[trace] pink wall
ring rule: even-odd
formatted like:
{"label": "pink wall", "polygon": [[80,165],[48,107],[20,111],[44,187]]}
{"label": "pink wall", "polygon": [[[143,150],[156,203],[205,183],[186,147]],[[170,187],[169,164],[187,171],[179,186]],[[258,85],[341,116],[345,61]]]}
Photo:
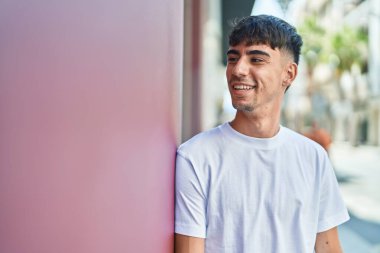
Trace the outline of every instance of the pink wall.
{"label": "pink wall", "polygon": [[146,1],[102,0],[75,0],[63,1],[41,0],[0,0],[0,252],[13,253],[80,253],[130,252],[147,253],[172,253],[173,233],[173,181],[175,148],[179,126],[179,87],[181,79],[182,53],[183,1],[174,0]]}

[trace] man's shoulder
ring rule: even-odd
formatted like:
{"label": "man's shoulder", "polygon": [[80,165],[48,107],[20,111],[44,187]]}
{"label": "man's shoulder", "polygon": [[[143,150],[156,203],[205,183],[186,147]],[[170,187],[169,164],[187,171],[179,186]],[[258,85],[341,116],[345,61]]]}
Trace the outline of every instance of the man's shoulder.
{"label": "man's shoulder", "polygon": [[213,146],[218,145],[221,141],[223,133],[222,134],[222,129],[225,125],[223,124],[216,127],[206,131],[199,133],[180,145],[177,152],[184,154],[198,152],[203,150],[204,151]]}
{"label": "man's shoulder", "polygon": [[286,133],[288,140],[286,143],[290,146],[296,147],[306,152],[306,151],[320,153],[325,153],[325,151],[321,145],[307,137],[293,130],[286,127],[282,127],[284,132]]}

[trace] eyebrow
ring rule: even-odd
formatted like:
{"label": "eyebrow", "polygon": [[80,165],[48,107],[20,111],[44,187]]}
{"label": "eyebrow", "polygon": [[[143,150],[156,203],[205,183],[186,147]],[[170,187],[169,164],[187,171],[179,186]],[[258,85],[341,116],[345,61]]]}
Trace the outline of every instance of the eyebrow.
{"label": "eyebrow", "polygon": [[[270,57],[270,53],[269,55],[267,52],[260,50],[251,50],[246,53],[248,55],[263,55],[269,57]],[[233,54],[240,55],[240,52],[237,50],[233,49],[229,49],[227,52],[227,55]]]}

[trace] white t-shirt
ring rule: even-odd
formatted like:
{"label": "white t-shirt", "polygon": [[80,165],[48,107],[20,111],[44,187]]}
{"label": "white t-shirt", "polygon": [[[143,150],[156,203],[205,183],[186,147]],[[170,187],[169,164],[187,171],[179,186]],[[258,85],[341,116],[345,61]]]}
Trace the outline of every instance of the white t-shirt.
{"label": "white t-shirt", "polygon": [[209,131],[199,134],[180,146],[177,152],[176,171],[175,233],[205,238],[205,253],[303,253],[314,252],[316,234],[334,227],[348,220],[349,216],[340,194],[334,172],[324,149],[316,143],[282,126],[277,135],[271,138],[255,138],[246,136],[234,130],[229,124],[226,123]]}

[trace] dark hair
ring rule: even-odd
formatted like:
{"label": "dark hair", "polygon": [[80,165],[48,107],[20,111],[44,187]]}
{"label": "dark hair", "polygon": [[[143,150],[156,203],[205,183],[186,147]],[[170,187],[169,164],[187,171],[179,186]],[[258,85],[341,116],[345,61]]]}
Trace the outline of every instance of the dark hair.
{"label": "dark hair", "polygon": [[251,16],[243,18],[237,22],[229,36],[229,46],[235,46],[243,42],[244,42],[248,45],[259,44],[264,44],[268,45],[273,49],[277,48],[286,50],[288,52],[293,56],[294,62],[298,64],[301,47],[303,43],[301,37],[293,26],[281,19],[273,16],[265,15],[259,15],[257,16]]}

